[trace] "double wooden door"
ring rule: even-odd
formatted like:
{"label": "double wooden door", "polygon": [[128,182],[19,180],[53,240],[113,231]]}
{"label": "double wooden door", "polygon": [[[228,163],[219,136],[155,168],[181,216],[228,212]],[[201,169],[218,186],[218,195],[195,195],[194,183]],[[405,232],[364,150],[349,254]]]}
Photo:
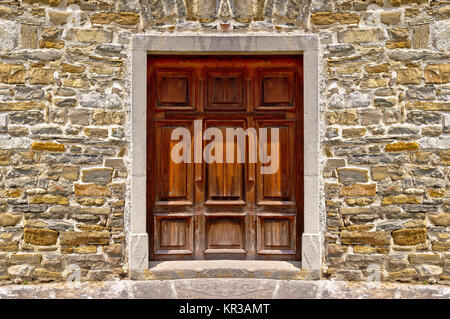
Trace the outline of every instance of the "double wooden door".
{"label": "double wooden door", "polygon": [[[303,217],[303,71],[302,56],[148,56],[147,177],[147,194],[148,232],[150,236],[150,260],[197,259],[252,259],[299,260]],[[237,138],[232,142],[225,139],[227,128],[255,129],[259,137],[260,129],[267,128],[268,135],[265,145],[258,143],[257,161],[252,163],[249,147],[254,150],[249,137],[245,138],[245,161],[238,161]],[[223,163],[206,163],[203,153],[214,138],[205,141],[203,134],[209,128],[215,128],[223,133]],[[189,161],[174,162],[170,151],[182,140],[172,139],[172,134],[177,127],[189,132],[190,143],[184,142],[185,150],[190,147]],[[277,155],[270,148],[278,146],[278,164],[278,168],[273,174],[262,174],[262,167],[267,167],[271,163],[262,163],[260,151],[263,146],[267,148],[267,154]],[[278,128],[278,145],[272,143],[272,128]],[[225,156],[233,148],[234,161],[226,161]],[[212,154],[219,156],[220,152],[216,150]],[[194,159],[196,151],[200,158]]]}

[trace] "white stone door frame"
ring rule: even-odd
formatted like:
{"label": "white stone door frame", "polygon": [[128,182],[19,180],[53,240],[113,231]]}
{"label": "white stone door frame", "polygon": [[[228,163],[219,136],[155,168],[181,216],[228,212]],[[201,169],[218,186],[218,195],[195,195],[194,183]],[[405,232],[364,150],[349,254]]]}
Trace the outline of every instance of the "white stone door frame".
{"label": "white stone door frame", "polygon": [[271,55],[294,54],[302,54],[304,61],[304,175],[304,232],[302,236],[302,269],[320,269],[322,264],[323,236],[320,231],[321,227],[319,168],[319,82],[318,61],[319,41],[317,35],[250,34],[243,33],[241,34],[165,34],[135,35],[132,40],[132,99],[131,122],[131,172],[129,176],[131,184],[131,207],[128,213],[130,224],[127,241],[129,270],[143,270],[148,269],[149,237],[146,230],[147,225],[146,216],[146,138],[147,134],[146,125],[147,93],[147,54],[218,54],[249,55],[264,54]]}

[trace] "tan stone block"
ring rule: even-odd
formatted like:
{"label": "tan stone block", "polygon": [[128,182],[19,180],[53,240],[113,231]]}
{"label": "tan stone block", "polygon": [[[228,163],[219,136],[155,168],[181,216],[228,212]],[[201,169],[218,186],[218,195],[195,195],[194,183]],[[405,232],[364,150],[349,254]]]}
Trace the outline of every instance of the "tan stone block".
{"label": "tan stone block", "polygon": [[352,111],[341,111],[327,112],[326,115],[327,120],[328,124],[352,125],[356,125],[358,121],[358,117],[356,111],[350,110]]}
{"label": "tan stone block", "polygon": [[40,264],[42,260],[42,256],[41,254],[27,253],[17,253],[19,254],[14,254],[10,256],[10,263],[14,265],[21,264],[29,264],[31,265]]}
{"label": "tan stone block", "polygon": [[63,85],[67,87],[78,88],[89,88],[91,85],[91,83],[88,78],[84,77],[78,77],[72,76],[74,77],[70,77],[63,80]]}
{"label": "tan stone block", "polygon": [[363,88],[373,88],[386,87],[388,83],[388,79],[386,78],[364,78],[363,80],[362,78],[361,85],[359,85]]}
{"label": "tan stone block", "polygon": [[372,198],[360,197],[356,198],[347,198],[344,200],[345,202],[348,206],[367,206],[373,203],[374,201],[374,199]]}
{"label": "tan stone block", "polygon": [[450,241],[443,242],[433,241],[432,244],[432,250],[436,252],[446,252],[450,251]]}
{"label": "tan stone block", "polygon": [[85,66],[80,66],[72,65],[67,63],[63,63],[61,64],[62,70],[62,72],[67,73],[83,73],[86,68]]}
{"label": "tan stone block", "polygon": [[333,257],[340,256],[341,256],[348,251],[348,247],[346,246],[339,245],[335,244],[329,244],[328,249],[328,255]]}
{"label": "tan stone block", "polygon": [[39,281],[44,282],[57,280],[61,280],[63,277],[62,273],[57,272],[53,271],[43,268],[38,268],[34,270],[33,276]]}
{"label": "tan stone block", "polygon": [[25,83],[26,71],[25,67],[23,65],[7,64],[0,63],[0,82],[8,84],[17,84],[21,83],[21,84]]}
{"label": "tan stone block", "polygon": [[57,41],[41,40],[39,43],[39,48],[54,49],[61,49],[65,47],[65,45],[64,41]]}
{"label": "tan stone block", "polygon": [[58,236],[58,232],[50,229],[25,228],[24,231],[24,239],[25,243],[33,244],[36,245],[47,246],[56,244]]}
{"label": "tan stone block", "polygon": [[392,232],[392,236],[395,244],[397,245],[404,246],[408,246],[422,244],[426,242],[427,236],[427,232],[426,228],[421,228],[417,229],[402,229],[396,230]]}
{"label": "tan stone block", "polygon": [[74,252],[78,254],[87,254],[96,253],[97,251],[97,246],[83,246],[81,247],[76,247],[74,248]]}
{"label": "tan stone block", "polygon": [[422,82],[422,72],[423,71],[418,68],[411,68],[407,69],[403,69],[397,70],[397,83],[402,84],[421,84]]}
{"label": "tan stone block", "polygon": [[0,111],[22,111],[35,110],[39,110],[44,109],[45,105],[43,103],[39,102],[3,102],[5,103],[0,103]]}
{"label": "tan stone block", "polygon": [[330,68],[330,75],[333,75],[333,70],[336,74],[341,75],[353,75],[360,72],[362,68],[358,67],[353,67],[349,66],[347,67],[341,67],[334,69],[334,70]]}
{"label": "tan stone block", "polygon": [[21,220],[21,216],[12,214],[9,212],[5,213],[0,214],[0,226],[6,227],[9,226],[14,226]]}
{"label": "tan stone block", "polygon": [[98,24],[107,24],[112,23],[116,15],[116,13],[112,12],[98,12],[100,13],[95,13],[90,16],[91,23]]}
{"label": "tan stone block", "polygon": [[425,69],[425,82],[427,83],[440,84],[445,84],[449,82],[450,82],[450,63],[446,63],[444,64],[439,64],[427,65]]}
{"label": "tan stone block", "polygon": [[353,185],[346,186],[342,186],[340,190],[340,196],[375,196],[376,192],[376,184],[351,184]]}
{"label": "tan stone block", "polygon": [[64,152],[65,150],[65,146],[62,144],[47,142],[35,142],[31,144],[31,149],[35,151],[40,151],[59,152]]}
{"label": "tan stone block", "polygon": [[89,72],[103,75],[110,75],[119,74],[115,71],[118,70],[114,68],[102,67],[90,67],[89,70]]}
{"label": "tan stone block", "polygon": [[103,186],[95,184],[76,184],[74,185],[75,189],[75,195],[78,196],[110,196],[111,194],[110,188],[106,186]]}
{"label": "tan stone block", "polygon": [[75,198],[76,202],[83,206],[101,206],[106,202],[104,198],[98,198],[84,197],[78,198],[79,197]]}
{"label": "tan stone block", "polygon": [[445,190],[441,189],[430,189],[429,188],[428,193],[431,198],[441,198],[445,196]]}
{"label": "tan stone block", "polygon": [[374,226],[373,224],[367,224],[363,225],[350,225],[346,227],[342,227],[341,231],[359,232],[363,232],[371,230]]}
{"label": "tan stone block", "polygon": [[94,138],[108,138],[108,131],[107,129],[93,128],[85,128],[84,130],[84,134],[87,136]]}
{"label": "tan stone block", "polygon": [[360,18],[358,14],[347,12],[340,12],[336,13],[326,12],[316,12],[311,15],[311,23],[318,25],[329,25],[338,22],[344,24],[356,24],[359,22]]}
{"label": "tan stone block", "polygon": [[444,165],[449,166],[450,164],[450,150],[445,150],[443,151],[438,151],[437,153],[441,161],[441,165]]}
{"label": "tan stone block", "polygon": [[428,217],[433,224],[437,226],[450,226],[450,213],[446,213],[442,212],[438,214],[429,214]]}
{"label": "tan stone block", "polygon": [[15,241],[13,242],[0,242],[0,252],[15,252],[19,250],[18,244],[19,243]]}
{"label": "tan stone block", "polygon": [[81,232],[70,231],[66,232],[61,233],[60,241],[61,245],[75,246],[80,245],[104,245],[109,243],[110,233],[105,231],[101,232],[95,232],[97,231],[89,232]]}
{"label": "tan stone block", "polygon": [[391,5],[393,6],[397,6],[411,4],[427,4],[428,2],[428,0],[390,0]]}
{"label": "tan stone block", "polygon": [[412,102],[407,102],[406,105],[407,109],[413,109],[427,111],[450,111],[450,102],[431,102],[419,101],[416,101]]}
{"label": "tan stone block", "polygon": [[62,177],[68,180],[74,181],[78,180],[79,176],[80,168],[77,166],[64,166],[62,172]]}
{"label": "tan stone block", "polygon": [[140,17],[137,13],[133,12],[119,12],[119,14],[114,18],[114,22],[121,25],[134,25],[140,22]]}
{"label": "tan stone block", "polygon": [[365,68],[366,72],[371,73],[384,73],[388,72],[389,64],[390,63],[382,63],[382,64],[371,66],[366,66]]}
{"label": "tan stone block", "polygon": [[47,194],[45,195],[41,195],[31,196],[29,200],[30,204],[51,204],[64,205],[68,205],[69,203],[68,198],[63,196],[57,195],[51,195]]}
{"label": "tan stone block", "polygon": [[409,37],[409,29],[407,28],[403,28],[395,27],[388,30],[388,31],[391,37],[392,38],[397,40],[401,39],[405,39]]}
{"label": "tan stone block", "polygon": [[341,215],[345,216],[348,215],[369,214],[374,214],[374,210],[373,208],[365,207],[341,207],[339,211]]}
{"label": "tan stone block", "polygon": [[417,271],[413,268],[406,268],[401,270],[389,273],[388,278],[392,280],[398,280],[403,281],[401,280],[409,281],[414,280],[417,276]]}
{"label": "tan stone block", "polygon": [[415,265],[429,264],[434,265],[439,265],[441,262],[441,258],[439,254],[431,254],[419,253],[415,253],[413,254],[409,254],[408,257],[410,264]]}
{"label": "tan stone block", "polygon": [[378,181],[386,179],[388,176],[388,171],[387,167],[383,166],[372,166],[371,169],[371,176],[374,181]]}
{"label": "tan stone block", "polygon": [[134,25],[139,23],[140,18],[138,13],[132,12],[121,12],[117,13],[109,12],[102,12],[96,13],[90,16],[91,23],[98,24],[109,24],[113,22],[122,25]]}
{"label": "tan stone block", "polygon": [[23,48],[30,49],[36,49],[37,47],[38,40],[37,27],[35,26],[23,24],[22,23],[20,32],[21,38],[21,45]]}
{"label": "tan stone block", "polygon": [[341,238],[342,244],[354,245],[355,244],[366,244],[376,246],[390,245],[390,233],[381,231],[367,232],[352,232],[342,231],[341,234]]}
{"label": "tan stone block", "polygon": [[[76,227],[82,231],[86,231],[88,232],[95,231],[109,231],[110,229],[110,227],[97,225],[91,225],[81,224],[77,224]],[[87,208],[86,211],[89,211]]]}
{"label": "tan stone block", "polygon": [[48,13],[50,23],[62,25],[67,23],[68,18],[74,13],[71,12],[57,11],[49,10]]}
{"label": "tan stone block", "polygon": [[83,29],[72,29],[71,32],[74,41],[84,43],[107,43],[111,42],[112,38],[112,32],[104,30],[98,29],[89,29],[87,30]]}
{"label": "tan stone block", "polygon": [[99,111],[95,111],[93,115],[92,122],[95,125],[109,125],[116,124],[118,125],[123,124],[125,118],[125,114],[122,112]]}
{"label": "tan stone block", "polygon": [[419,150],[419,146],[421,146],[416,142],[396,142],[398,143],[394,143],[386,145],[385,150],[385,151],[390,152],[412,151],[416,151]]}
{"label": "tan stone block", "polygon": [[364,136],[366,133],[366,128],[350,128],[348,129],[343,129],[342,132],[342,137],[345,138],[358,138]]}
{"label": "tan stone block", "polygon": [[401,11],[391,11],[389,12],[385,12],[381,13],[380,17],[380,21],[385,24],[389,24],[394,25],[400,22],[402,13]]}
{"label": "tan stone block", "polygon": [[24,222],[24,227],[37,228],[45,228],[47,226],[45,222],[39,220],[35,220],[25,219]]}
{"label": "tan stone block", "polygon": [[391,195],[384,197],[383,196],[382,205],[389,205],[408,204],[418,204],[422,203],[420,197],[413,195],[409,195],[401,194],[399,195]]}
{"label": "tan stone block", "polygon": [[430,30],[430,28],[428,24],[423,24],[425,25],[421,25],[413,27],[413,48],[416,49],[420,49],[427,48],[429,44]]}
{"label": "tan stone block", "polygon": [[391,50],[401,48],[399,49],[407,48],[411,48],[411,41],[408,39],[404,39],[404,40],[386,41],[386,48],[391,49]]}
{"label": "tan stone block", "polygon": [[28,75],[28,80],[30,84],[50,84],[54,83],[54,70],[51,69],[33,68],[29,70]]}
{"label": "tan stone block", "polygon": [[49,5],[53,7],[54,7],[58,6],[61,2],[61,0],[22,0],[23,3],[32,4],[36,4],[34,3],[45,5]]}
{"label": "tan stone block", "polygon": [[13,152],[11,151],[4,150],[0,150],[0,165],[2,166],[9,165],[10,163]]}
{"label": "tan stone block", "polygon": [[375,42],[379,41],[383,39],[383,33],[378,29],[359,29],[355,30],[348,30],[339,32],[338,35],[339,42],[352,43],[364,43]]}
{"label": "tan stone block", "polygon": [[354,246],[353,248],[353,252],[356,253],[369,254],[373,254],[377,253],[377,249],[376,247],[360,246]]}

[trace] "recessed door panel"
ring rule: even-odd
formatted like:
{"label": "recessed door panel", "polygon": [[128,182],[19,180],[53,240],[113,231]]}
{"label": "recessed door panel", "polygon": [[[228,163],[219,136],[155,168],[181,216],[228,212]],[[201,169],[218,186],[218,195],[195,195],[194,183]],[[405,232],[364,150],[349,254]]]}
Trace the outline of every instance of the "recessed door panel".
{"label": "recessed door panel", "polygon": [[206,89],[207,89],[206,94],[207,98],[206,109],[213,110],[227,111],[232,110],[239,110],[245,109],[244,100],[244,95],[245,89],[243,76],[244,78],[243,70],[230,70],[224,69],[222,70],[207,70],[206,78],[207,82]]}
{"label": "recessed door panel", "polygon": [[182,70],[172,69],[156,69],[154,73],[155,80],[154,83],[156,95],[152,96],[156,101],[155,106],[157,110],[194,110],[195,108],[193,103],[194,95],[194,87],[192,70],[186,69]]}
{"label": "recessed door panel", "polygon": [[[245,155],[245,144],[239,149],[237,138],[232,141],[227,140],[227,128],[234,130],[240,128],[245,131],[245,121],[237,120],[222,121],[214,120],[206,120],[206,129],[213,128],[219,130],[222,137],[221,151],[212,148],[211,152],[214,157],[219,152],[223,155],[216,158],[210,163],[205,163],[207,179],[207,195],[206,199],[208,204],[214,204],[213,201],[239,201],[243,202],[245,199],[245,187],[244,183],[245,169],[245,163],[239,163],[238,157],[241,153]],[[212,137],[211,140],[204,141],[204,151],[209,155],[208,146],[215,142]],[[227,153],[230,158],[232,153],[232,160],[227,161]],[[220,159],[221,163],[215,162]],[[220,145],[215,144],[219,147]]]}
{"label": "recessed door panel", "polygon": [[172,159],[172,149],[178,145],[180,146],[180,152],[177,154],[183,156],[183,151],[189,151],[192,155],[192,138],[190,135],[187,140],[181,138],[177,139],[172,139],[172,135],[175,130],[181,128],[192,134],[192,122],[188,121],[172,121],[163,120],[155,122],[156,148],[156,176],[158,180],[156,190],[156,204],[162,204],[173,205],[177,204],[184,205],[193,205],[193,189],[192,185],[193,171],[193,164],[184,162],[178,163]]}
{"label": "recessed door panel", "polygon": [[156,254],[164,255],[179,255],[192,256],[193,252],[193,219],[192,215],[186,214],[178,214],[161,215],[155,215],[155,235],[154,237],[155,241],[154,245]]}
{"label": "recessed door panel", "polygon": [[284,69],[280,70],[274,69],[259,69],[258,71],[256,93],[257,102],[256,107],[257,110],[291,110],[295,109],[295,100],[297,92],[293,89],[296,85],[296,73],[294,69]]}
{"label": "recessed door panel", "polygon": [[206,218],[206,248],[205,253],[214,254],[229,253],[241,253],[245,252],[245,221],[244,217],[232,217],[228,216],[214,217],[210,216]]}
{"label": "recessed door panel", "polygon": [[[259,205],[284,204],[295,204],[295,183],[292,183],[292,177],[295,171],[294,164],[294,151],[293,147],[295,138],[295,120],[261,120],[256,122],[258,129],[261,133],[263,128],[267,134],[267,139],[262,138],[260,133],[260,147],[263,153],[265,149],[267,154],[259,154],[260,160],[258,163],[257,174],[259,181],[257,184],[257,202]],[[261,158],[266,155],[266,159],[261,161]],[[273,170],[273,173],[265,173],[265,172]]]}

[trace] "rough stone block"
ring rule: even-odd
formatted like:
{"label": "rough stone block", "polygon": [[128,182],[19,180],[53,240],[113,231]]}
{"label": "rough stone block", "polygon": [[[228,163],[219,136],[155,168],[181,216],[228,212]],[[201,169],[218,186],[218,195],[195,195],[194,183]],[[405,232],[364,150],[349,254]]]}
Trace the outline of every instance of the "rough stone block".
{"label": "rough stone block", "polygon": [[392,236],[395,244],[397,245],[406,246],[416,245],[425,243],[427,239],[427,231],[424,227],[419,229],[404,229],[396,230],[392,232]]}

